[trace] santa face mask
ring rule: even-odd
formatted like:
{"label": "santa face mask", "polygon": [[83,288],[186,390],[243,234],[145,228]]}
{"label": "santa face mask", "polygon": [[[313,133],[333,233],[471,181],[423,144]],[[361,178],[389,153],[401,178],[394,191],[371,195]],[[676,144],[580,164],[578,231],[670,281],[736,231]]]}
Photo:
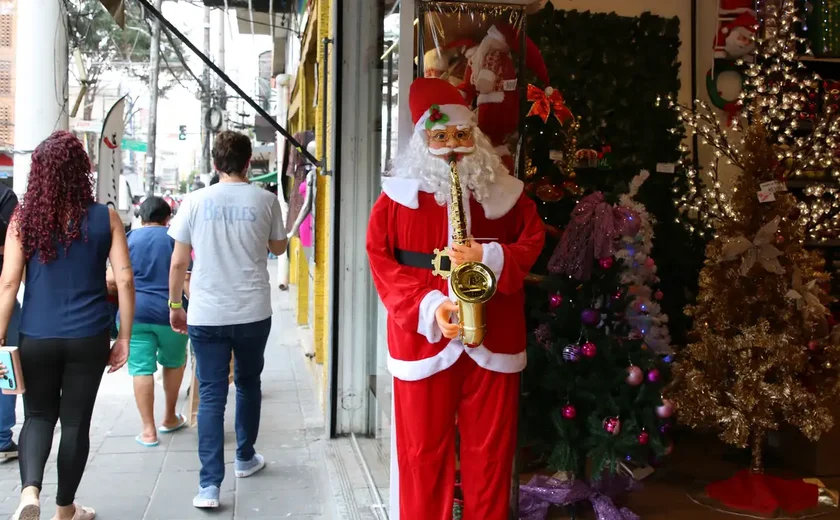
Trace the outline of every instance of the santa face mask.
{"label": "santa face mask", "polygon": [[428,149],[431,154],[438,157],[446,158],[452,154],[467,155],[475,152],[475,143],[472,127],[459,125],[449,125],[444,128],[435,128],[426,130],[428,141]]}

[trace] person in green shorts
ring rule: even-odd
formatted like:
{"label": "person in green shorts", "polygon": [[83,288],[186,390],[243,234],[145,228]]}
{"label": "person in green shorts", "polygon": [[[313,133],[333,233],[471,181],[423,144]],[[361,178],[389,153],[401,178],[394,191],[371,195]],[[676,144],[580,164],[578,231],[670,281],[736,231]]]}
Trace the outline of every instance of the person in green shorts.
{"label": "person in green shorts", "polygon": [[[171,207],[161,197],[149,197],[141,205],[139,210],[142,226],[128,234],[128,245],[135,282],[136,296],[135,319],[131,337],[128,369],[134,380],[135,398],[144,429],[136,438],[137,443],[147,447],[153,447],[159,445],[158,434],[172,433],[184,427],[187,423],[186,418],[175,410],[186,362],[187,336],[173,331],[169,323],[168,292],[170,261],[175,241],[167,235],[167,228],[171,215]],[[154,376],[159,363],[163,368],[163,382],[165,397],[165,412],[160,428],[156,427],[154,415]]]}

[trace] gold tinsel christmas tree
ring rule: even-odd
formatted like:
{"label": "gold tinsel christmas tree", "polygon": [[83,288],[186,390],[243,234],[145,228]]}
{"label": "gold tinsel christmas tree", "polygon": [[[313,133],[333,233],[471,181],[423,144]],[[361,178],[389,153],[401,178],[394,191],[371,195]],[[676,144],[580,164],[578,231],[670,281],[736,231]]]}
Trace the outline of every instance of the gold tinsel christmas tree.
{"label": "gold tinsel christmas tree", "polygon": [[[767,432],[778,429],[782,421],[793,425],[814,441],[834,423],[825,402],[839,393],[840,350],[836,335],[829,334],[826,305],[830,302],[822,287],[828,279],[821,256],[804,248],[805,241],[822,235],[836,220],[837,192],[823,187],[818,193],[823,196],[811,202],[800,201],[787,191],[786,182],[809,168],[823,168],[836,175],[832,161],[826,161],[840,144],[840,125],[829,94],[818,94],[826,106],[806,122],[800,115],[822,83],[818,77],[808,74],[798,62],[796,28],[799,21],[794,0],[783,0],[777,10],[766,12],[767,26],[774,30],[757,39],[756,62],[746,66],[746,89],[742,97],[745,113],[729,131],[710,108],[700,102],[696,111],[679,108],[684,121],[714,152],[714,159],[703,175],[689,171],[696,184],[691,196],[682,199],[688,214],[702,217],[714,234],[700,278],[698,302],[687,310],[694,320],[691,344],[679,355],[669,396],[677,407],[679,420],[692,427],[715,427],[725,442],[752,449],[754,472],[762,469],[761,446]],[[722,185],[718,170],[722,160],[737,168],[736,178],[728,189]]]}

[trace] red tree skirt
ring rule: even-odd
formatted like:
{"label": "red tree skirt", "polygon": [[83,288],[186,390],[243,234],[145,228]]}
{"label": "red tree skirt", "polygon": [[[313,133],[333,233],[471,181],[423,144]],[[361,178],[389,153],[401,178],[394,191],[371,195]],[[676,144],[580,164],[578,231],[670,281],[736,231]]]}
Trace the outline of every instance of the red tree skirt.
{"label": "red tree skirt", "polygon": [[731,508],[757,513],[770,514],[781,509],[788,513],[795,513],[818,506],[819,489],[816,485],[806,483],[800,480],[788,480],[763,474],[757,474],[743,469],[730,479],[709,483],[705,489],[708,496]]}

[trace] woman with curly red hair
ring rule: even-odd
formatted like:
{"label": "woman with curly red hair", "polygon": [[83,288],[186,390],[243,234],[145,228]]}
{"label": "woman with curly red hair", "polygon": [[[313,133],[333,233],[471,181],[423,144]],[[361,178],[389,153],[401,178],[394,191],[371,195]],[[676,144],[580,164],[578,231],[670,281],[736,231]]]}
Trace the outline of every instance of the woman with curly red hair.
{"label": "woman with curly red hair", "polygon": [[[4,265],[0,279],[0,338],[5,337],[15,298],[24,274],[26,278],[20,329],[20,357],[26,389],[24,396],[25,418],[19,443],[22,489],[20,506],[13,517],[18,520],[40,519],[40,491],[57,421],[61,420],[61,437],[58,454],[57,512],[53,520],[93,520],[94,510],[75,505],[74,500],[89,454],[89,430],[96,397],[104,370],[109,364],[113,373],[126,363],[134,313],[134,285],[124,227],[116,210],[95,202],[90,162],[82,143],[70,133],[59,130],[41,143],[33,153],[27,191],[13,218],[6,237]],[[109,328],[111,319],[107,302],[106,265],[109,259],[116,277],[121,318],[119,337],[111,348]]]}

